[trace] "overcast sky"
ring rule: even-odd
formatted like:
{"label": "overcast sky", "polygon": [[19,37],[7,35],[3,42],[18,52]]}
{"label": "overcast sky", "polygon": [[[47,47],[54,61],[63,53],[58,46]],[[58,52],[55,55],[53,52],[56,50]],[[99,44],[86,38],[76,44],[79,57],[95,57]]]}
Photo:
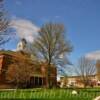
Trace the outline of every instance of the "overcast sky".
{"label": "overcast sky", "polygon": [[[35,27],[39,28],[40,26],[46,22],[51,21],[63,23],[65,25],[66,33],[66,34],[72,43],[73,47],[74,45],[74,50],[71,54],[70,56],[70,60],[71,60],[74,62],[81,56],[92,52],[94,52],[92,53],[100,51],[100,5],[100,0],[5,0],[5,7],[6,9],[9,13],[9,15],[12,20],[16,19],[22,21],[20,20],[24,20],[27,24],[27,22],[31,24],[31,26],[33,22],[33,26],[31,28],[35,26]],[[13,40],[3,46],[3,48],[10,49],[15,49],[18,41],[18,37],[17,39],[14,38]],[[99,56],[100,54],[100,52],[99,52]],[[28,30],[27,33],[28,35]],[[22,24],[23,26],[23,23]]]}

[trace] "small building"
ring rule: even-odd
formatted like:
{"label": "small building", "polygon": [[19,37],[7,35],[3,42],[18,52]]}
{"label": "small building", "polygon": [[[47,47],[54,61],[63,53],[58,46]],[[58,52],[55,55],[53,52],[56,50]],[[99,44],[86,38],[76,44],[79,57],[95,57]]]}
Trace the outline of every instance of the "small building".
{"label": "small building", "polygon": [[[63,76],[61,77],[60,78],[60,83],[61,87],[77,87],[81,88],[85,86],[84,85],[81,80],[81,76],[65,76],[67,77]],[[95,75],[89,75],[91,76],[87,76],[89,77],[91,82],[94,82],[95,87],[97,84],[96,85],[97,80],[97,76]]]}
{"label": "small building", "polygon": [[96,63],[97,75],[98,80],[100,81],[100,60],[97,60]]}

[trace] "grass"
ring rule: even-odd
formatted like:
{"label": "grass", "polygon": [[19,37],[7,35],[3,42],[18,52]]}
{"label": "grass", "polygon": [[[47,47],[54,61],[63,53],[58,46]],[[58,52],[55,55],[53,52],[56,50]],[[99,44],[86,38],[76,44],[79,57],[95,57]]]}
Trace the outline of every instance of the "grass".
{"label": "grass", "polygon": [[95,97],[100,95],[100,90],[98,89],[78,89],[79,93],[80,94],[74,95],[71,94],[72,90],[73,89],[18,89],[16,90],[0,90],[0,100],[9,99],[9,100],[16,99],[14,100],[18,99],[22,99],[23,100],[23,99],[30,100],[28,99],[35,100],[93,100],[94,97],[95,99]]}

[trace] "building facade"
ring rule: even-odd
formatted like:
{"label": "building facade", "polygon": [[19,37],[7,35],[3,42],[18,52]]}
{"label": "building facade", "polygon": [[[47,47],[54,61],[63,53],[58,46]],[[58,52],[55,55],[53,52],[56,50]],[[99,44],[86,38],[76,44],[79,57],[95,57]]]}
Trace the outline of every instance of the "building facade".
{"label": "building facade", "polygon": [[97,75],[98,80],[100,81],[100,60],[97,60],[96,63]]}
{"label": "building facade", "polygon": [[[66,87],[76,87],[83,88],[84,86],[84,84],[81,80],[81,76],[66,76],[68,77],[62,76],[64,77],[60,77],[60,86],[61,88]],[[90,80],[89,81],[89,85],[87,86],[98,86],[98,82],[97,84],[98,80],[96,75],[91,75],[89,76],[88,76]]]}
{"label": "building facade", "polygon": [[[10,88],[15,88],[11,86],[13,85],[12,79],[13,81],[17,72],[14,67],[20,63],[20,66],[22,63],[22,67],[24,63],[24,67],[27,66],[32,66],[32,73],[31,71],[30,76],[29,87],[46,87],[47,83],[47,64],[45,62],[41,62],[38,64],[37,64],[38,62],[32,61],[30,57],[28,57],[30,56],[22,52],[18,52],[6,51],[2,51],[4,52],[0,52],[0,87],[1,89],[3,84],[3,86],[6,85],[8,86],[8,83],[11,87]],[[51,66],[50,69],[51,73],[50,71],[51,75],[50,73],[50,81],[52,86],[56,86],[57,82],[57,78],[56,80],[57,75],[57,71],[55,67],[53,66]],[[4,88],[8,88],[10,87],[5,87],[7,86],[3,87]],[[24,70],[23,68],[22,70]]]}

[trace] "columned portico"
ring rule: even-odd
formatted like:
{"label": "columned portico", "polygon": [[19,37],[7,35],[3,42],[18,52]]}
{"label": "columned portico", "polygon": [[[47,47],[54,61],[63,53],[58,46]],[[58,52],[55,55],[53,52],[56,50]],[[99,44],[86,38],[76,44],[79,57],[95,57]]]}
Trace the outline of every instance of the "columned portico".
{"label": "columned portico", "polygon": [[31,87],[44,87],[46,84],[46,78],[45,77],[37,76],[32,76],[30,79],[30,83]]}

